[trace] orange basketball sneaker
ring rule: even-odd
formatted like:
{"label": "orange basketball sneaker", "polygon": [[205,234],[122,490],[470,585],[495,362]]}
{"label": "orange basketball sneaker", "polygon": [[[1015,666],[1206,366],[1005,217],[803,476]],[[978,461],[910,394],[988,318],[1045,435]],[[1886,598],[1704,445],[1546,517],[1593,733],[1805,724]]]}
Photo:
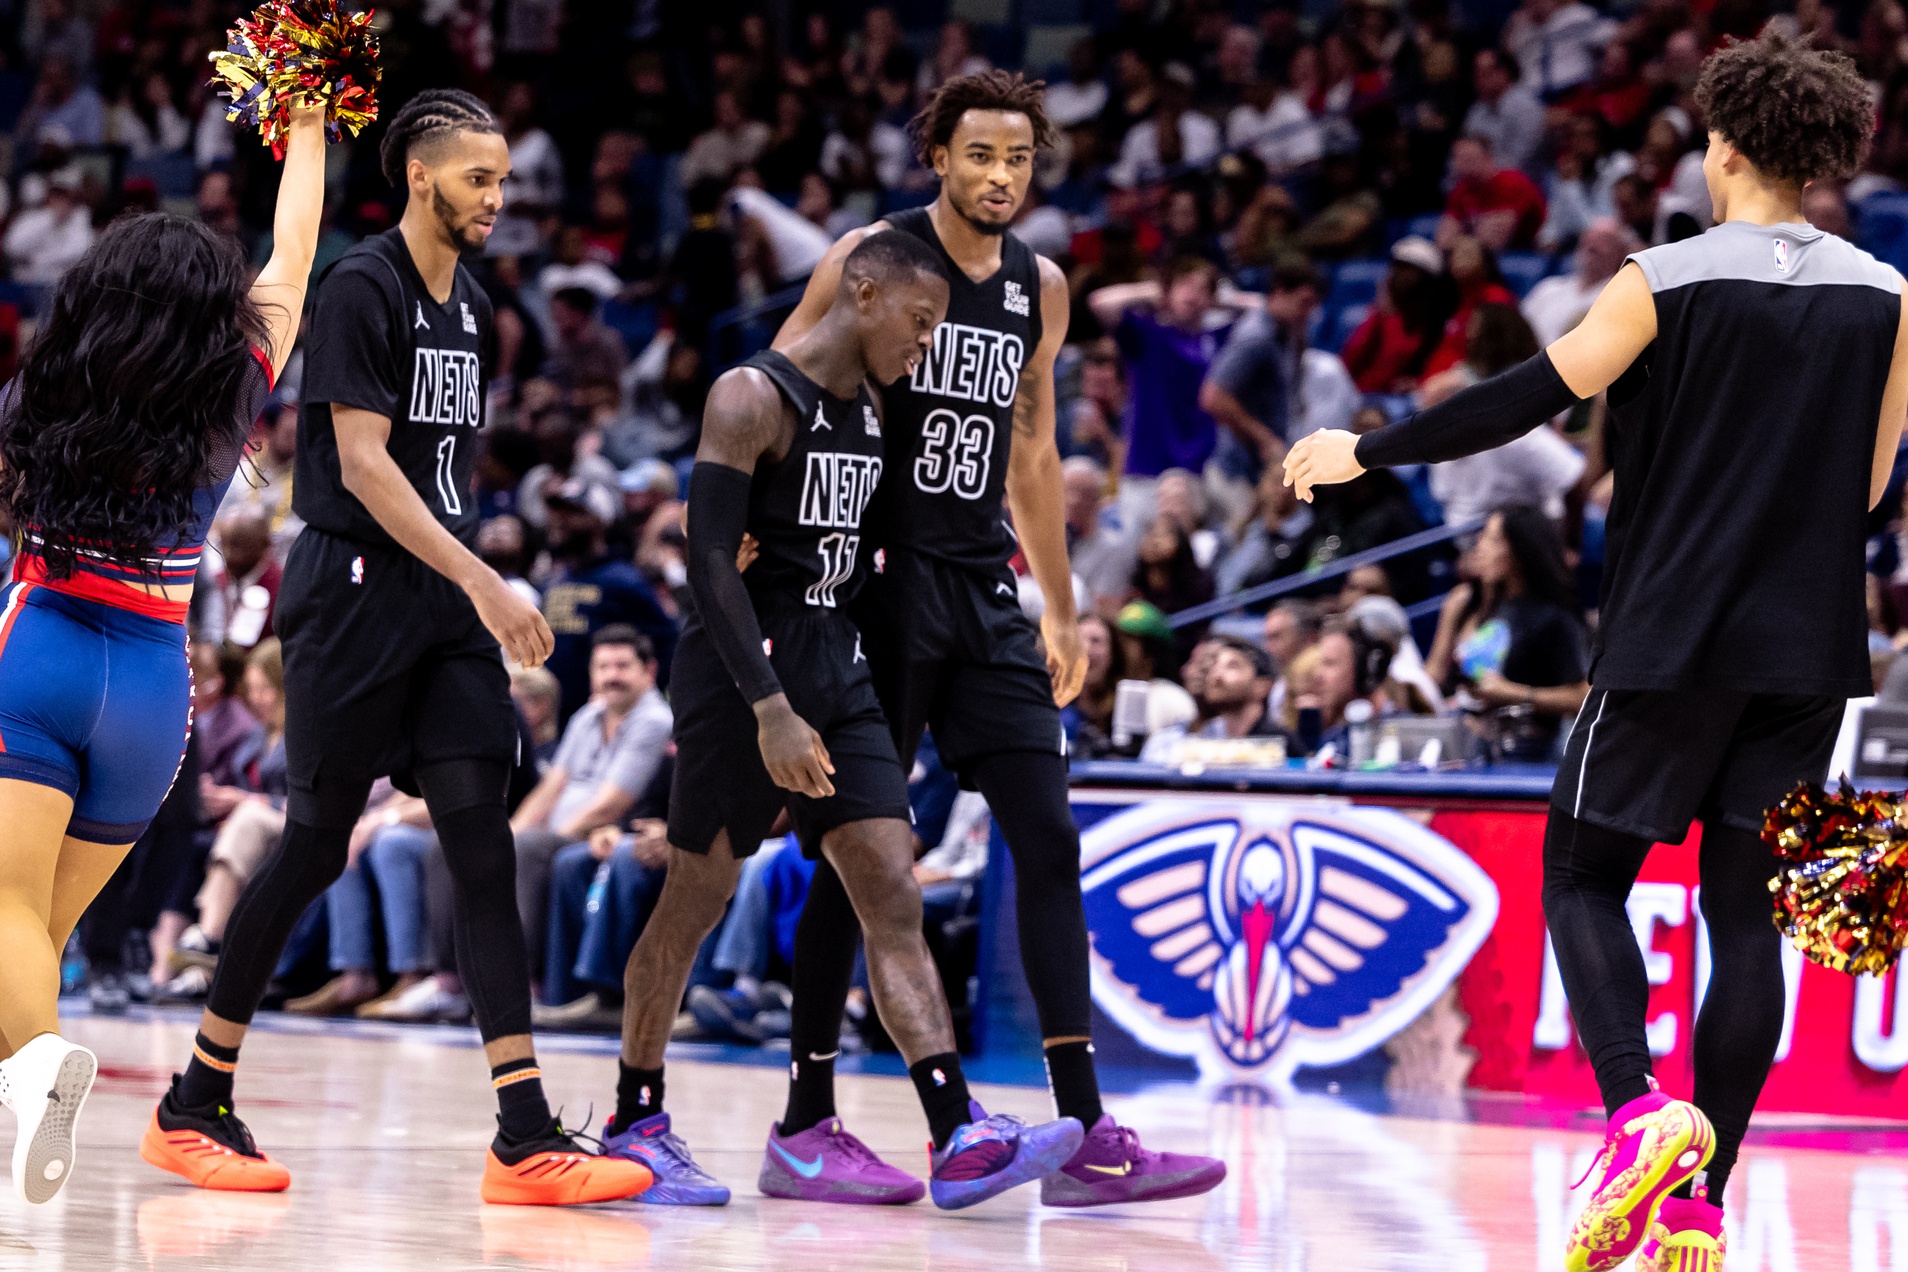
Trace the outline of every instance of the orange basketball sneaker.
{"label": "orange basketball sneaker", "polygon": [[649,1169],[637,1163],[587,1152],[553,1118],[544,1136],[514,1144],[499,1133],[488,1151],[480,1195],[486,1203],[508,1205],[560,1206],[587,1204],[635,1197],[651,1187],[655,1179]]}
{"label": "orange basketball sneaker", "polygon": [[140,1142],[140,1155],[148,1163],[181,1176],[202,1189],[241,1192],[279,1192],[289,1187],[290,1173],[284,1166],[258,1150],[248,1129],[227,1105],[209,1111],[188,1110],[176,1101],[177,1077],[172,1090],[159,1103]]}

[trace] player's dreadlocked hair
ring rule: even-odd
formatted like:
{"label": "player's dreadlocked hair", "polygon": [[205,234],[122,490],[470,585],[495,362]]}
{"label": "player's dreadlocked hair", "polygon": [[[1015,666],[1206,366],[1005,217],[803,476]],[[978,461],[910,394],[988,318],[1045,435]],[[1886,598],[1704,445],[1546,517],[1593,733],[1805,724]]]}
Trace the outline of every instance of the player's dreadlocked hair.
{"label": "player's dreadlocked hair", "polygon": [[24,351],[0,442],[0,498],[18,527],[38,533],[40,554],[51,577],[70,578],[81,545],[123,566],[144,570],[156,542],[181,532],[194,520],[194,492],[215,470],[234,465],[254,422],[240,414],[240,395],[248,378],[258,374],[252,350],[267,343],[267,326],[250,298],[245,263],[235,239],[216,234],[194,219],[154,213],[121,217],[106,228],[84,256],[59,279],[40,329]]}
{"label": "player's dreadlocked hair", "polygon": [[455,132],[501,133],[501,126],[486,104],[470,92],[453,89],[426,90],[408,101],[394,116],[380,145],[381,169],[391,185],[400,189],[406,186],[405,170],[413,147],[440,136]]}
{"label": "player's dreadlocked hair", "polygon": [[997,69],[950,79],[935,91],[908,126],[919,159],[930,166],[932,148],[949,144],[958,121],[969,110],[1014,112],[1026,115],[1032,124],[1036,150],[1051,146],[1055,131],[1044,110],[1045,81],[1027,81],[1021,73]]}
{"label": "player's dreadlocked hair", "polygon": [[1876,122],[1867,87],[1854,62],[1842,53],[1814,49],[1772,33],[1753,40],[1731,42],[1705,59],[1695,90],[1695,102],[1709,127],[1735,146],[1760,174],[1775,180],[1800,184],[1822,178],[1840,178],[1858,170],[1866,155]]}

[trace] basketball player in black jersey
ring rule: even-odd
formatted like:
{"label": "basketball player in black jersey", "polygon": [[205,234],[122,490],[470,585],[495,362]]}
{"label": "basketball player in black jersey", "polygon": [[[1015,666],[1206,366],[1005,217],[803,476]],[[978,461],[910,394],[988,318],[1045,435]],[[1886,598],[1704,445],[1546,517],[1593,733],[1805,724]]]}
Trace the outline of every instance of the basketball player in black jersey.
{"label": "basketball player in black jersey", "polygon": [[[1088,938],[1080,891],[1079,838],[1068,804],[1066,745],[1058,709],[1078,693],[1085,672],[1065,541],[1063,484],[1055,433],[1054,360],[1066,336],[1069,296],[1064,273],[1007,231],[1025,199],[1037,150],[1051,135],[1039,84],[999,71],[949,80],[911,124],[919,157],[942,179],[935,202],[842,238],[817,267],[803,300],[776,339],[778,349],[804,337],[826,309],[844,260],[865,235],[895,229],[927,245],[951,277],[951,302],[930,354],[910,376],[885,389],[888,470],[871,515],[868,543],[882,549],[858,613],[877,688],[904,765],[910,766],[923,729],[931,727],[940,756],[968,788],[982,792],[1013,854],[1023,963],[1039,1015],[1045,1058],[1058,1114],[1079,1119],[1088,1131],[1079,1153],[1041,1186],[1048,1205],[1085,1206],[1189,1196],[1216,1187],[1226,1170],[1217,1159],[1150,1151],[1101,1108],[1091,1044]],[[832,1070],[854,958],[854,920],[840,881],[824,862],[818,869],[796,937],[790,1102],[765,1155],[760,1186],[771,1195],[808,1196],[778,1150],[780,1137],[837,1127]],[[1021,610],[1010,559],[1022,553],[1046,600],[1038,632]]]}
{"label": "basketball player in black jersey", "polygon": [[[1295,446],[1285,468],[1300,497],[1378,466],[1451,460],[1512,440],[1580,400],[1607,390],[1615,483],[1591,692],[1570,734],[1551,801],[1545,848],[1544,908],[1578,1032],[1593,1063],[1610,1120],[1592,1199],[1572,1232],[1564,1266],[1575,1272],[1612,1268],[1640,1247],[1642,1272],[1722,1272],[1722,1192],[1781,1036],[1785,1007],[1780,935],[1771,922],[1772,851],[1759,839],[1764,810],[1801,779],[1823,780],[1848,697],[1870,693],[1863,558],[1866,513],[1882,499],[1908,412],[1908,335],[1901,275],[1848,243],[1805,224],[1801,200],[1807,182],[1844,177],[1859,167],[1874,125],[1867,88],[1850,59],[1768,37],[1727,46],[1705,62],[1695,96],[1710,133],[1704,171],[1718,224],[1702,236],[1633,254],[1578,327],[1531,360],[1401,423],[1363,435],[1321,432]],[[1694,1104],[1670,1099],[1656,1088],[1644,1026],[1650,985],[1624,903],[1653,842],[1680,843],[1693,817],[1701,819],[1701,901],[1713,969],[1694,1032]]]}
{"label": "basketball player in black jersey", "polygon": [[[904,774],[874,692],[860,635],[844,611],[867,575],[862,516],[883,474],[885,425],[866,381],[889,382],[918,369],[948,304],[949,287],[935,255],[918,239],[891,231],[866,237],[838,268],[833,305],[802,337],[724,374],[710,390],[688,506],[689,576],[695,606],[672,668],[677,750],[668,834],[671,859],[663,892],[628,965],[622,1081],[608,1151],[648,1165],[673,1204],[721,1204],[728,1192],[694,1167],[661,1108],[663,1051],[697,948],[721,917],[741,869],[786,806],[807,851],[818,852],[842,881],[868,938],[868,964],[877,1008],[907,1061],[932,1129],[933,1200],[945,1209],[967,1206],[1050,1173],[1078,1149],[1083,1128],[1068,1118],[1032,1128],[1006,1115],[989,1117],[967,1095],[946,1002],[922,930]],[[920,1182],[883,1164],[850,1136],[785,1139],[785,1169],[818,1199],[850,1195],[862,1202],[912,1202],[922,1194]],[[743,576],[736,559],[746,533],[760,553]]]}
{"label": "basketball player in black jersey", "polygon": [[501,1110],[480,1191],[487,1202],[568,1205],[633,1196],[652,1181],[641,1165],[585,1154],[549,1114],[532,1048],[527,956],[514,898],[514,851],[504,803],[518,736],[501,649],[526,666],[541,664],[554,642],[541,616],[473,553],[477,515],[472,485],[491,346],[491,306],[459,256],[481,250],[500,207],[511,160],[498,123],[480,101],[464,91],[431,91],[414,98],[393,117],[380,152],[386,176],[409,194],[400,226],[353,248],[322,277],[312,318],[296,461],[295,508],[307,524],[290,551],[276,620],[284,645],[289,800],[284,838],[233,909],[191,1062],[159,1106],[141,1149],[148,1160],[210,1190],[277,1191],[289,1186],[289,1171],[259,1151],[232,1107],[238,1050],[295,920],[345,869],[349,836],[375,778],[391,773],[422,788],[455,882],[458,967],[469,986]]}

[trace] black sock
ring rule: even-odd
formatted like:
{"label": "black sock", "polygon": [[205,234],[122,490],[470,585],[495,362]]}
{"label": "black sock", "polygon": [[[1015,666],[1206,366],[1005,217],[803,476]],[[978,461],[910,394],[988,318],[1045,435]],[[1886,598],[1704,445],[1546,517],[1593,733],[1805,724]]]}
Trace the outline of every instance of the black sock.
{"label": "black sock", "polygon": [[795,1055],[791,1057],[788,1100],[779,1133],[784,1136],[799,1134],[837,1115],[834,1097],[834,1063],[839,1054],[837,1049],[822,1057]]}
{"label": "black sock", "polygon": [[972,1120],[969,1094],[958,1054],[950,1052],[927,1057],[909,1067],[909,1073],[928,1119],[935,1149],[941,1149],[958,1127]]}
{"label": "black sock", "polygon": [[239,1048],[219,1046],[200,1032],[195,1035],[194,1052],[175,1089],[178,1104],[191,1109],[201,1109],[216,1105],[230,1106],[233,1101],[234,1074],[239,1056]]}
{"label": "black sock", "polygon": [[508,1139],[520,1142],[540,1138],[553,1121],[540,1080],[540,1070],[534,1057],[505,1062],[492,1068],[491,1075],[499,1106],[499,1131]]}
{"label": "black sock", "polygon": [[1076,1118],[1087,1130],[1095,1125],[1104,1113],[1097,1081],[1092,1045],[1089,1039],[1056,1043],[1045,1047],[1044,1053],[1049,1081],[1059,1116]]}
{"label": "black sock", "polygon": [[662,1112],[664,1092],[664,1070],[632,1068],[619,1060],[616,1113],[606,1130],[608,1134],[621,1134],[634,1124]]}

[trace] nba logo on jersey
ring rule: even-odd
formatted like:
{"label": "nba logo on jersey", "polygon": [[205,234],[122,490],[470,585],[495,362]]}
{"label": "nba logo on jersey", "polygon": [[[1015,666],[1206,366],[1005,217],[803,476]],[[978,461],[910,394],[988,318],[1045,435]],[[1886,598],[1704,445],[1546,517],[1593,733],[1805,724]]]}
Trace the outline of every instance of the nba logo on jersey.
{"label": "nba logo on jersey", "polygon": [[1206,1077],[1283,1083],[1300,1067],[1342,1063],[1377,1047],[1418,1017],[1459,974],[1490,932],[1499,909],[1492,879],[1450,842],[1391,809],[1324,807],[1308,802],[1210,800],[1141,802],[1088,825],[1082,844],[1083,896],[1092,939],[1092,999],[1145,1047],[1195,1060]]}
{"label": "nba logo on jersey", "polygon": [[469,307],[467,302],[460,302],[460,307],[463,331],[468,334],[477,335],[478,331],[476,320]]}
{"label": "nba logo on jersey", "polygon": [[877,574],[885,574],[885,549],[877,549],[873,558],[874,569]]}
{"label": "nba logo on jersey", "polygon": [[1789,245],[1786,240],[1777,237],[1773,242],[1775,268],[1780,272],[1788,272],[1790,267],[1789,252]]}
{"label": "nba logo on jersey", "polygon": [[350,568],[351,582],[355,585],[361,585],[364,577],[364,564],[362,555],[353,558]]}

